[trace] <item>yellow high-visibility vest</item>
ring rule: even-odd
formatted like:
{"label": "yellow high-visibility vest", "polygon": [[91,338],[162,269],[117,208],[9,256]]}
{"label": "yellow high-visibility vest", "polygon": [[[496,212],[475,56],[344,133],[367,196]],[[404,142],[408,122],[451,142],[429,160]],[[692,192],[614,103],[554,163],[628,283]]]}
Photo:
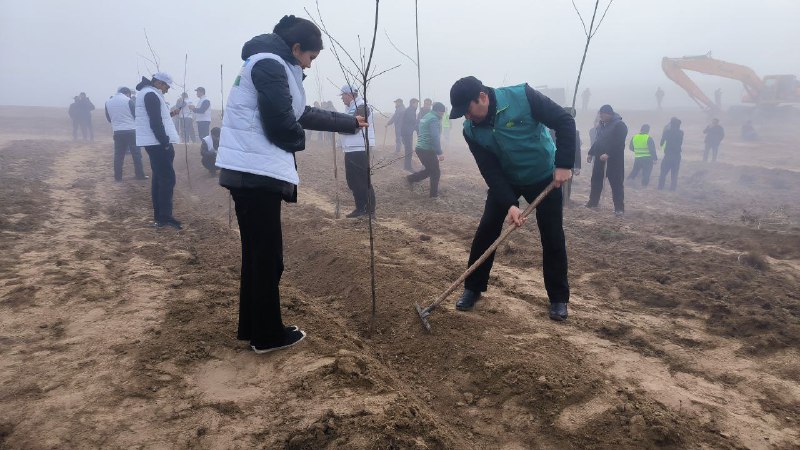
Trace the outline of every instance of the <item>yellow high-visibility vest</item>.
{"label": "yellow high-visibility vest", "polygon": [[640,133],[633,136],[632,141],[634,150],[634,154],[635,158],[650,157],[652,156],[649,149],[648,142],[650,138],[649,134]]}

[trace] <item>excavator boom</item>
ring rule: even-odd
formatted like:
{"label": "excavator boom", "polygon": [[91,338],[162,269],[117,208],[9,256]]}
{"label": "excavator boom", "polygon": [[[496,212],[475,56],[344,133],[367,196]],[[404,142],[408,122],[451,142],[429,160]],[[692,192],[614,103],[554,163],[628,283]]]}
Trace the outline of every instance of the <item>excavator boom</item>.
{"label": "excavator boom", "polygon": [[685,72],[687,70],[741,81],[748,95],[742,100],[758,104],[765,89],[765,84],[753,70],[746,66],[735,64],[712,58],[708,55],[701,56],[691,56],[679,58],[673,58],[663,57],[662,62],[662,68],[667,76],[686,91],[692,99],[705,109],[716,110],[717,107],[688,76]]}

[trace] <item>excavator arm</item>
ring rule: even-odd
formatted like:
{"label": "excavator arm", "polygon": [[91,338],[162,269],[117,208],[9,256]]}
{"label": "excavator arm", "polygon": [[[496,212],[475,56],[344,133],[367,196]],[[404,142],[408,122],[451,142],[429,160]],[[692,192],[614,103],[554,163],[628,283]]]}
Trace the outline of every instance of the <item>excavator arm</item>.
{"label": "excavator arm", "polygon": [[693,100],[705,109],[716,111],[717,107],[688,76],[684,71],[688,70],[733,79],[741,81],[748,94],[746,101],[756,102],[764,88],[764,83],[753,70],[748,67],[711,58],[708,54],[700,56],[691,56],[679,58],[671,58],[663,57],[662,62],[662,69],[669,78],[684,89]]}

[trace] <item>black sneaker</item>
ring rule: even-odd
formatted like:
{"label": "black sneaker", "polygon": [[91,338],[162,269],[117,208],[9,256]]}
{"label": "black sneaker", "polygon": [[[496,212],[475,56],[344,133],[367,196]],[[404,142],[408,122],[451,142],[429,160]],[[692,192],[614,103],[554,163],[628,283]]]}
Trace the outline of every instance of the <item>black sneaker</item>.
{"label": "black sneaker", "polygon": [[[300,329],[295,325],[291,325],[289,326],[285,326],[284,328],[286,333],[298,330]],[[239,335],[237,333],[237,340],[248,341],[252,340],[251,339],[251,338],[244,335],[245,334]]]}
{"label": "black sneaker", "polygon": [[614,213],[616,216],[622,216],[624,215],[624,211],[622,210],[615,210]]}
{"label": "black sneaker", "polygon": [[303,331],[298,329],[298,330],[289,331],[285,332],[284,341],[282,344],[268,346],[262,346],[251,343],[251,347],[254,352],[258,354],[263,354],[278,350],[285,349],[293,346],[302,341],[306,337],[306,333]]}
{"label": "black sneaker", "polygon": [[170,227],[174,228],[178,230],[182,230],[182,226],[181,222],[173,218],[171,218],[160,222],[162,227]]}
{"label": "black sneaker", "polygon": [[549,314],[549,318],[556,321],[562,321],[566,320],[568,316],[568,312],[567,303],[563,302],[556,302],[550,303]]}
{"label": "black sneaker", "polygon": [[478,292],[475,292],[469,289],[465,289],[461,296],[457,301],[455,305],[456,309],[460,311],[469,311],[473,309],[476,303],[479,299],[482,293]]}
{"label": "black sneaker", "polygon": [[350,213],[346,215],[346,218],[355,218],[367,215],[368,214],[366,210],[362,209],[355,209]]}

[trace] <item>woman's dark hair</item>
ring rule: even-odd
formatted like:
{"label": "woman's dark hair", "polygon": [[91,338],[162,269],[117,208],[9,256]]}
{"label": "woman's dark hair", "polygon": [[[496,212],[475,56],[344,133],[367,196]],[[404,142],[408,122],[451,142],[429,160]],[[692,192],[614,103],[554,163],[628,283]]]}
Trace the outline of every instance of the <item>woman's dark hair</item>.
{"label": "woman's dark hair", "polygon": [[281,37],[291,49],[295,44],[299,44],[302,51],[319,51],[323,49],[322,35],[320,30],[314,23],[309,20],[295,17],[294,15],[289,15],[283,17],[273,29],[273,33]]}

